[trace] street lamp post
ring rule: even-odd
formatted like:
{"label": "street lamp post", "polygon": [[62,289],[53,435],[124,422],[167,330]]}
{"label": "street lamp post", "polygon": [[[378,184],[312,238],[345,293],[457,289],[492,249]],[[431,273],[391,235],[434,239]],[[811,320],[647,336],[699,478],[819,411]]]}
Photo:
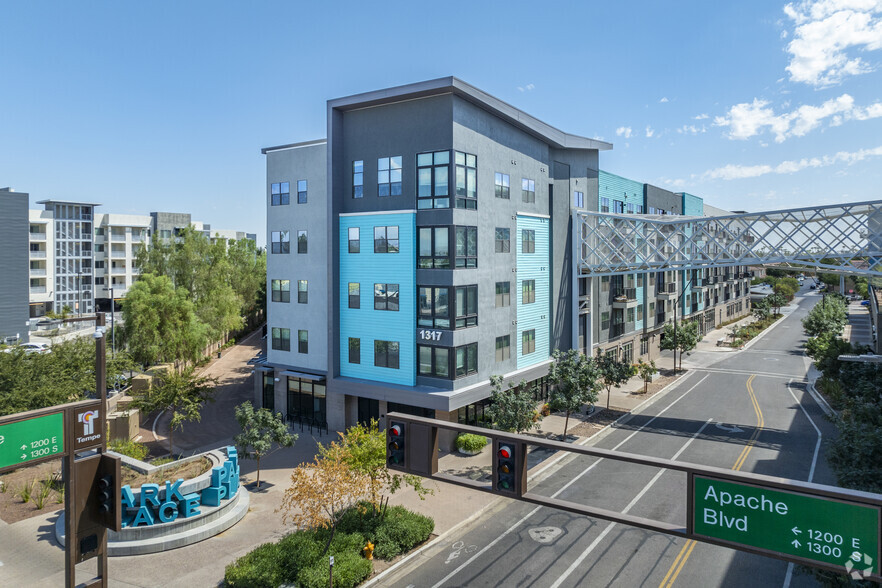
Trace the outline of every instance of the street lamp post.
{"label": "street lamp post", "polygon": [[675,345],[673,350],[674,366],[674,372],[676,375],[677,369],[677,350],[679,342],[677,332],[678,327],[677,318],[677,308],[683,295],[690,285],[694,278],[694,273],[693,276],[687,281],[675,302],[674,309],[674,333]]}
{"label": "street lamp post", "polygon": [[111,323],[112,347],[111,349],[112,353],[112,357],[115,357],[115,306],[114,289],[112,284],[110,288],[111,298]]}

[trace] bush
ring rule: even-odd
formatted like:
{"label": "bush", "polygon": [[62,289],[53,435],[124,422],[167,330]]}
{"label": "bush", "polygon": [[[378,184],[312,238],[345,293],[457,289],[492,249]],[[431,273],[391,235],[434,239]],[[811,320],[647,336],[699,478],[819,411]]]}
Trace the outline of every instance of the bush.
{"label": "bush", "polygon": [[410,511],[401,506],[389,507],[377,531],[374,539],[375,549],[374,555],[382,559],[390,559],[409,550],[428,539],[434,529],[434,521],[430,518]]}
{"label": "bush", "polygon": [[325,545],[318,541],[315,532],[310,530],[301,530],[289,534],[280,540],[278,544],[281,551],[282,581],[289,583],[295,582],[301,571],[318,561]]}
{"label": "bush", "polygon": [[278,543],[265,543],[228,565],[225,570],[225,582],[227,586],[234,587],[265,588],[275,588],[285,581],[283,577],[283,552]]}
{"label": "bush", "polygon": [[[373,569],[372,562],[353,552],[342,552],[334,555],[335,559],[333,574],[333,585],[337,588],[351,588],[362,582],[371,574]],[[304,569],[298,575],[297,582],[303,588],[326,588],[329,584],[329,562],[327,558],[322,558]]]}
{"label": "bush", "polygon": [[110,450],[115,452],[132,458],[140,461],[144,461],[148,454],[148,449],[146,445],[131,440],[123,439],[117,439],[110,442]]}
{"label": "bush", "polygon": [[480,452],[487,444],[487,438],[482,435],[464,433],[457,436],[455,443],[457,449],[473,452]]}

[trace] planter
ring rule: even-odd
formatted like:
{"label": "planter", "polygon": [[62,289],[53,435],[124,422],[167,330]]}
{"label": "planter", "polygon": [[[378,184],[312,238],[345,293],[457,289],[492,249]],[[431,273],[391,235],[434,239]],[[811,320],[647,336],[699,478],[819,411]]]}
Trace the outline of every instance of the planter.
{"label": "planter", "polygon": [[472,451],[465,449],[457,449],[457,452],[463,455],[470,456],[474,456],[480,454],[483,450],[484,449],[473,451]]}

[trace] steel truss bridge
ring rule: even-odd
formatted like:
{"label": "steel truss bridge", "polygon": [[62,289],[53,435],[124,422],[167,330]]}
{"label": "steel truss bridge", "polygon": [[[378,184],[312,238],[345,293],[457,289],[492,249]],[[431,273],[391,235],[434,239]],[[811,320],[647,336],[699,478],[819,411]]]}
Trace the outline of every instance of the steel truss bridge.
{"label": "steel truss bridge", "polygon": [[756,213],[736,213],[722,216],[624,215],[590,212],[580,212],[574,215],[574,234],[580,236],[577,243],[578,274],[583,277],[676,270],[687,270],[736,265],[775,265],[784,267],[809,268],[830,272],[882,277],[882,200],[829,206],[798,208]]}

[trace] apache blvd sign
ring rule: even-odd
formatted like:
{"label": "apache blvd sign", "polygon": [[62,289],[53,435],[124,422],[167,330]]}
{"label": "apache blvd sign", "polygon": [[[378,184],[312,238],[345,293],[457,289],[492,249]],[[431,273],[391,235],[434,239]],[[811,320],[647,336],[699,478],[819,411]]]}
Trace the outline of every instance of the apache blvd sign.
{"label": "apache blvd sign", "polygon": [[0,469],[50,457],[64,454],[64,411],[57,412],[0,425]]}
{"label": "apache blvd sign", "polygon": [[718,479],[695,474],[691,478],[693,535],[697,538],[705,537],[808,560],[841,566],[858,571],[865,577],[879,574],[879,548],[880,510],[878,506],[844,501],[828,497],[781,490],[763,486]]}

